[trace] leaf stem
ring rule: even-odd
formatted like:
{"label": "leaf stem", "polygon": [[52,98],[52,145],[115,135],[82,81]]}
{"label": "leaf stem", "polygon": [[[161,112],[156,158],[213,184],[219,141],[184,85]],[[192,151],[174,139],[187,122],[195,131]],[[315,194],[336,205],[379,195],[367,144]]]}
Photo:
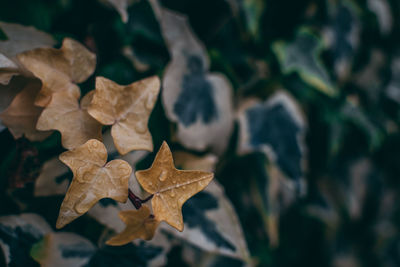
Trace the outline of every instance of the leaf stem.
{"label": "leaf stem", "polygon": [[135,195],[129,188],[128,191],[128,197],[129,199],[136,209],[140,209],[143,203],[145,203],[153,197],[153,195],[151,195],[143,200]]}

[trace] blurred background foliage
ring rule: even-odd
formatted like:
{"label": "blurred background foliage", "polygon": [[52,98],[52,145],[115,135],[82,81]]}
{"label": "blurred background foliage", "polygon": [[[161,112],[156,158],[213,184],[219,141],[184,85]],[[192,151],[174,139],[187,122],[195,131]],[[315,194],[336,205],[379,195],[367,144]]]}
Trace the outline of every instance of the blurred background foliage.
{"label": "blurred background foliage", "polygon": [[[276,162],[263,150],[256,147],[249,153],[239,153],[241,121],[237,119],[226,150],[219,158],[216,168],[216,178],[222,185],[240,220],[250,254],[257,266],[400,266],[400,201],[399,197],[400,185],[400,108],[400,1],[394,0],[163,0],[163,6],[186,15],[194,33],[204,45],[210,59],[210,71],[224,74],[232,84],[234,114],[239,113],[246,100],[255,98],[262,102],[270,100],[282,88],[291,95],[301,111],[298,115],[304,122],[304,142],[298,140],[289,123],[271,111],[265,112],[269,128],[262,132],[267,136],[274,128],[278,132],[265,142],[275,148]],[[124,23],[117,11],[98,0],[17,0],[0,2],[0,20],[35,27],[54,36],[59,43],[67,36],[80,41],[97,55],[96,74],[80,86],[84,93],[93,89],[95,76],[104,76],[121,84],[126,84],[154,74],[162,76],[166,66],[171,59],[157,19],[149,2],[142,0],[132,1],[127,9],[128,21]],[[63,152],[58,132],[42,142],[15,141],[6,129],[0,132],[1,215],[29,212],[38,213],[54,226],[63,196],[33,197],[33,183],[45,161]],[[174,124],[168,121],[160,99],[151,117],[149,126],[156,149],[165,139],[177,150],[185,149],[201,157],[210,151],[195,151],[185,148],[173,138]],[[90,217],[85,216],[65,228],[69,231],[78,233],[96,244],[102,232],[102,226]],[[145,267],[146,259],[125,255],[121,247],[120,256],[110,261],[97,256],[91,260],[92,265],[123,266],[133,263]],[[168,266],[185,265],[181,255],[182,247],[178,246],[168,253]],[[155,154],[151,153],[137,164],[138,169],[148,168]],[[25,187],[11,190],[9,185],[21,178]],[[247,124],[253,123],[257,119],[248,115]],[[25,157],[27,150],[34,151],[33,157]],[[278,176],[273,169],[277,164],[280,170]],[[289,183],[288,188],[280,184],[283,180]],[[281,179],[278,186],[274,185],[274,179]],[[297,176],[296,168],[302,169]],[[22,244],[17,250],[24,250]],[[297,156],[296,149],[302,152]]]}

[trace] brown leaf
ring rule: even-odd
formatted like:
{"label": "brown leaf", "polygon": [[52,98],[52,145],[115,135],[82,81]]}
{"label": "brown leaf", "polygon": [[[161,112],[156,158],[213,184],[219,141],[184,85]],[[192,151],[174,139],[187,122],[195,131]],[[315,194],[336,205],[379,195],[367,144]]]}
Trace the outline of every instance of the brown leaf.
{"label": "brown leaf", "polygon": [[107,152],[103,143],[95,139],[91,139],[81,146],[70,151],[65,152],[60,155],[60,160],[68,166],[72,171],[74,176],[60,209],[60,213],[58,218],[56,227],[61,228],[86,212],[102,198],[111,198],[120,202],[126,202],[128,195],[128,181],[132,170],[129,164],[122,160],[113,160],[107,163]]}
{"label": "brown leaf", "polygon": [[142,206],[139,210],[131,210],[121,211],[119,214],[120,219],[126,224],[126,228],[123,231],[106,242],[106,244],[116,246],[125,245],[133,240],[138,238],[146,240],[151,240],[154,235],[159,223],[150,213],[150,209],[146,206]]}
{"label": "brown leaf", "polygon": [[9,107],[3,112],[0,114],[0,118],[5,126],[8,127],[9,131],[11,132],[15,139],[22,137],[23,135],[27,138],[32,141],[39,141],[44,139],[49,136],[50,132],[44,132],[36,130],[36,124],[39,116],[43,109],[34,105],[34,101],[40,89],[41,85],[39,81],[35,80],[29,80],[24,86],[23,90],[15,96]]}
{"label": "brown leaf", "polygon": [[118,85],[114,82],[103,77],[96,77],[96,92],[88,109],[89,114],[100,122],[105,125],[112,125],[111,133],[116,147],[119,153],[123,155],[133,150],[147,150],[152,151],[153,147],[152,138],[147,126],[150,114],[155,104],[160,87],[160,82],[158,76],[154,76],[149,78],[141,80],[125,86]]}
{"label": "brown leaf", "polygon": [[172,155],[170,150],[166,142],[164,142],[156,156],[154,161],[150,169],[135,172],[138,181],[147,192],[154,195],[152,199],[152,206],[156,220],[165,221],[179,231],[183,231],[183,221],[181,209],[183,204],[191,197],[206,187],[213,178],[214,174],[209,172],[200,171],[178,170],[174,167]]}
{"label": "brown leaf", "polygon": [[34,74],[38,78],[42,81],[43,86],[36,100],[35,104],[43,107],[48,105],[51,99],[52,94],[56,92],[65,92],[79,98],[80,92],[79,87],[74,83],[80,83],[84,81],[94,72],[96,64],[96,56],[78,42],[67,37],[63,42],[61,49],[47,48],[40,48],[22,53],[17,56],[18,60],[22,63],[24,67]]}
{"label": "brown leaf", "polygon": [[39,118],[37,125],[37,130],[57,130],[61,132],[62,138],[62,146],[70,150],[83,144],[90,139],[96,139],[101,140],[101,133],[102,125],[94,119],[87,113],[87,109],[93,97],[94,91],[91,91],[83,97],[79,106],[78,99],[64,92],[57,93],[53,94],[52,98],[48,106],[44,110]]}

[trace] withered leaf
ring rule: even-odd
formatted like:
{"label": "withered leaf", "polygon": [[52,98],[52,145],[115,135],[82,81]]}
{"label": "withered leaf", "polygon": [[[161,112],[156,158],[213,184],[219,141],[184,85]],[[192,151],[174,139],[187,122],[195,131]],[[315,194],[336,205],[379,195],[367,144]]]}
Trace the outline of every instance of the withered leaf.
{"label": "withered leaf", "polygon": [[88,109],[89,114],[100,122],[105,125],[112,125],[111,134],[118,152],[123,155],[133,150],[147,150],[152,151],[153,147],[152,138],[147,126],[150,114],[155,104],[160,87],[160,80],[156,75],[133,83],[129,85],[123,86],[119,85],[114,82],[103,77],[97,77],[95,94],[91,103]]}
{"label": "withered leaf", "polygon": [[72,95],[79,97],[80,92],[79,87],[74,83],[80,83],[84,81],[94,72],[96,63],[96,56],[78,42],[67,37],[63,42],[61,49],[47,48],[40,48],[21,53],[17,57],[24,67],[34,74],[38,78],[42,81],[43,84],[42,89],[36,100],[35,104],[44,107],[50,102],[52,94],[56,92],[67,92]]}
{"label": "withered leaf", "polygon": [[72,171],[74,176],[67,193],[61,206],[56,228],[61,228],[86,212],[102,198],[111,198],[120,202],[126,202],[128,195],[128,182],[132,170],[129,164],[122,160],[113,160],[107,163],[107,152],[103,143],[95,139],[91,139],[81,146],[69,151],[65,152],[60,155],[60,160],[68,166]]}
{"label": "withered leaf", "polygon": [[87,109],[93,97],[94,91],[91,91],[83,97],[79,105],[77,98],[64,92],[57,93],[53,94],[52,98],[48,106],[43,111],[38,121],[37,126],[37,130],[52,130],[52,129],[60,131],[62,136],[62,145],[68,149],[72,149],[81,145],[90,139],[96,139],[101,140],[101,131],[102,125],[87,113]]}
{"label": "withered leaf", "polygon": [[174,166],[172,154],[166,142],[164,142],[156,156],[151,168],[141,171],[135,173],[138,181],[147,192],[154,195],[152,199],[152,206],[154,214],[157,220],[164,221],[180,231],[183,231],[184,226],[181,209],[183,204],[191,197],[206,187],[214,177],[213,173],[201,171],[177,170]]}
{"label": "withered leaf", "polygon": [[159,221],[154,218],[150,213],[150,209],[146,206],[142,206],[139,210],[129,210],[121,211],[119,214],[120,219],[126,224],[126,228],[123,231],[106,242],[106,244],[115,246],[124,245],[132,241],[132,240],[140,238],[141,239],[148,240],[152,239],[158,226]]}
{"label": "withered leaf", "polygon": [[36,130],[36,125],[38,118],[41,113],[43,109],[34,105],[34,101],[40,89],[41,85],[39,81],[35,80],[29,80],[24,86],[23,90],[15,96],[9,107],[0,114],[0,118],[3,124],[7,127],[14,137],[16,139],[22,137],[23,135],[27,138],[32,141],[39,141],[44,139],[49,136],[50,132],[44,132]]}

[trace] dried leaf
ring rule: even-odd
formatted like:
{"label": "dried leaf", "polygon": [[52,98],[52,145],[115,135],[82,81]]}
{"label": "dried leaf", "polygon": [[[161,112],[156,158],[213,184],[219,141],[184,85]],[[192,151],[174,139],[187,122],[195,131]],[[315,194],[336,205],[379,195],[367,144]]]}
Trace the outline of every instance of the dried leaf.
{"label": "dried leaf", "polygon": [[42,89],[35,102],[35,104],[43,107],[48,105],[51,99],[52,94],[56,92],[64,92],[79,98],[80,92],[79,87],[74,83],[80,83],[84,81],[94,72],[96,64],[96,56],[78,42],[67,37],[63,42],[61,49],[47,48],[40,48],[22,53],[17,56],[18,60],[22,63],[24,67],[34,74],[38,78],[42,81]]}
{"label": "dried leaf", "polygon": [[[60,161],[57,156],[45,162],[41,171],[40,176],[36,179],[34,196],[44,196],[65,195],[67,191],[73,175],[69,168]],[[124,227],[123,223],[119,220],[115,220],[118,216],[119,209],[112,213],[108,213],[107,209],[111,206],[115,208],[120,206],[122,210],[131,209],[135,207],[129,202],[123,203],[116,203],[115,201],[114,205],[103,205],[103,203],[98,203],[89,211],[89,215],[93,217],[99,222],[116,231],[122,231]],[[129,163],[134,171],[134,166],[150,152],[144,151],[133,151],[123,156],[120,156],[113,144],[113,141],[109,129],[103,135],[103,142],[107,150],[109,160],[116,159],[121,159]],[[143,191],[137,181],[133,173],[132,172],[129,182],[129,187],[132,192],[140,198],[144,198],[149,195]],[[111,226],[111,224],[119,225],[117,227]],[[108,201],[107,203],[112,203],[112,201]]]}
{"label": "dried leaf", "polygon": [[141,171],[135,173],[138,181],[143,188],[149,193],[154,195],[152,199],[152,206],[154,214],[157,220],[161,221],[165,221],[172,226],[180,231],[183,231],[183,219],[181,209],[183,204],[191,197],[206,187],[214,177],[213,173],[201,171],[177,170],[174,166],[172,154],[166,142],[164,142],[156,156],[151,168]]}
{"label": "dried leaf", "polygon": [[25,136],[27,138],[32,141],[42,140],[49,136],[50,132],[46,131],[46,132],[36,130],[36,125],[38,118],[43,109],[34,105],[34,101],[40,89],[41,85],[39,81],[35,80],[31,80],[26,83],[22,91],[16,95],[10,105],[5,111],[0,114],[0,118],[5,126],[10,130],[15,139]]}
{"label": "dried leaf", "polygon": [[128,181],[131,174],[132,170],[129,164],[122,160],[113,160],[107,163],[107,152],[103,143],[95,139],[88,141],[83,145],[71,151],[64,152],[60,156],[60,160],[63,162],[72,170],[74,177],[62,204],[56,227],[61,228],[73,220],[87,212],[93,205],[103,198],[111,198],[120,202],[126,202],[128,195]]}
{"label": "dried leaf", "polygon": [[87,109],[94,95],[94,91],[91,91],[83,97],[79,106],[78,99],[73,96],[66,93],[54,93],[48,106],[43,111],[38,120],[37,127],[38,130],[57,130],[61,132],[62,138],[62,146],[70,150],[83,144],[90,139],[95,139],[102,140],[101,133],[102,125],[94,119],[88,114]]}
{"label": "dried leaf", "polygon": [[132,240],[140,238],[141,239],[148,240],[152,239],[158,226],[159,222],[150,214],[150,210],[147,206],[143,206],[138,210],[131,210],[121,211],[119,214],[120,219],[126,224],[126,229],[106,242],[106,244],[115,246],[124,245],[132,241]]}
{"label": "dried leaf", "polygon": [[105,125],[112,125],[111,133],[116,147],[119,153],[123,155],[133,150],[147,150],[152,151],[153,147],[152,138],[147,126],[150,114],[155,104],[160,87],[160,82],[158,77],[154,76],[149,78],[138,81],[126,86],[119,85],[103,77],[96,77],[96,90],[91,104],[88,109],[89,114],[100,122]]}
{"label": "dried leaf", "polygon": [[0,28],[5,34],[8,39],[4,41],[0,41],[0,84],[8,84],[12,76],[16,75],[24,71],[20,69],[20,68],[16,62],[15,56],[19,53],[37,48],[44,47],[51,47],[55,44],[55,40],[51,36],[46,33],[39,31],[32,27],[28,27],[16,24],[10,23],[0,22]]}
{"label": "dried leaf", "polygon": [[167,117],[172,121],[177,123],[177,130],[176,137],[183,145],[191,149],[200,150],[211,148],[215,153],[220,154],[225,150],[233,127],[232,94],[232,87],[227,78],[222,74],[209,72],[209,61],[206,50],[203,45],[194,34],[186,17],[164,8],[159,5],[157,0],[150,1],[160,24],[163,36],[172,59],[166,68],[162,83],[163,87],[162,100]]}

